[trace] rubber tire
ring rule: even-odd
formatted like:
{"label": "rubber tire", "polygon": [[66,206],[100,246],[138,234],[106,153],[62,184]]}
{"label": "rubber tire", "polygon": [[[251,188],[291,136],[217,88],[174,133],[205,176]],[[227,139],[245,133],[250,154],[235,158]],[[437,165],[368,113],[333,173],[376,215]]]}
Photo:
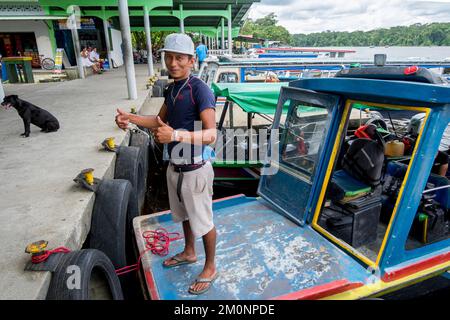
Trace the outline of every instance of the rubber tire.
{"label": "rubber tire", "polygon": [[[145,196],[147,188],[148,163],[149,137],[141,132],[131,132],[130,142],[129,145],[131,146],[140,148],[141,152],[140,160],[142,161],[143,170],[144,178],[144,183],[143,192],[138,195],[138,205],[141,209],[145,200]],[[147,129],[143,131],[148,132]]]}
{"label": "rubber tire", "polygon": [[163,95],[163,91],[161,87],[159,86],[154,85],[152,88],[152,97],[162,97]]}
{"label": "rubber tire", "polygon": [[132,227],[132,220],[139,215],[142,202],[140,199],[144,199],[145,195],[145,186],[146,176],[144,171],[143,154],[141,148],[133,146],[125,146],[121,147],[117,155],[115,167],[115,172],[114,179],[124,179],[130,181],[132,186],[132,191],[130,197],[130,202],[129,211],[127,215],[127,226]]}
{"label": "rubber tire", "polygon": [[115,179],[113,180],[103,180],[100,184],[96,193],[96,197],[92,214],[92,219],[90,233],[89,247],[100,250],[108,256],[116,269],[127,265],[127,241],[129,241],[127,234],[127,218],[129,207],[129,201],[132,190],[132,186],[130,182],[126,180]]}
{"label": "rubber tire", "polygon": [[[155,83],[154,87],[160,87],[161,89],[161,93],[165,93],[164,92],[164,91],[166,87],[168,84],[168,79],[158,79]],[[162,98],[163,94],[161,96]]]}
{"label": "rubber tire", "polygon": [[[123,295],[120,282],[113,265],[109,258],[101,251],[94,249],[84,249],[77,251],[73,251],[64,255],[52,276],[46,299],[49,300],[90,300],[89,293],[89,287],[91,275],[94,268],[101,270],[107,279],[113,300],[123,300]],[[67,267],[74,265],[80,267],[81,284],[80,289],[68,289],[67,284],[68,278],[72,276],[72,273],[67,273]]]}

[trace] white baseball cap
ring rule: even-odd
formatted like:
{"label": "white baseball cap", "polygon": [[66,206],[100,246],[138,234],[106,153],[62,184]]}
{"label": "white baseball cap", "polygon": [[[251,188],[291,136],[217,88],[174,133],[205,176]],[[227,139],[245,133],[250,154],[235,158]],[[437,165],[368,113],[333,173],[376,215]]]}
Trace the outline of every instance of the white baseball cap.
{"label": "white baseball cap", "polygon": [[181,53],[182,54],[195,55],[194,44],[192,40],[188,35],[179,33],[174,33],[167,36],[164,43],[164,47],[158,51]]}

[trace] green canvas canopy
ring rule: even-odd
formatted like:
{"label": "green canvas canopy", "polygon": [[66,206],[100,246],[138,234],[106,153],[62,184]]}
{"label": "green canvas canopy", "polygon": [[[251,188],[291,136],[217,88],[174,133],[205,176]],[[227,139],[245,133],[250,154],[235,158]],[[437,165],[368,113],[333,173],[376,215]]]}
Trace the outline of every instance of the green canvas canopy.
{"label": "green canvas canopy", "polygon": [[[275,114],[281,87],[284,86],[288,86],[288,82],[279,82],[277,83],[213,83],[212,88],[216,97],[226,97],[228,101],[232,101],[241,107],[244,111],[249,113],[251,112],[271,115]],[[286,104],[283,109],[283,113],[287,113],[288,109],[288,104]]]}

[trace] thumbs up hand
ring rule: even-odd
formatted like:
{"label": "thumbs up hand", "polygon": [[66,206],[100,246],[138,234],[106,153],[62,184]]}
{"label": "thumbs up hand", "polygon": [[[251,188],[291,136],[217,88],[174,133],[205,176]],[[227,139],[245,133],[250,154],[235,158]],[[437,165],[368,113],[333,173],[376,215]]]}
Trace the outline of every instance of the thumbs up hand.
{"label": "thumbs up hand", "polygon": [[157,120],[159,126],[155,131],[155,137],[158,143],[169,143],[173,141],[172,137],[174,129],[162,121],[160,117],[158,115]]}
{"label": "thumbs up hand", "polygon": [[117,110],[117,114],[115,118],[115,121],[119,128],[124,129],[124,131],[127,127],[129,123],[129,113],[126,112],[118,108]]}

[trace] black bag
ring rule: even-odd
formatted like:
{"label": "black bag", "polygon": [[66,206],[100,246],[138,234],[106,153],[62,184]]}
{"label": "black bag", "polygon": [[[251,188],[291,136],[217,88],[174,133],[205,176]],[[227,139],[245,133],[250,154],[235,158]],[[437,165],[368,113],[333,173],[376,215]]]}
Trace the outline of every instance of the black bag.
{"label": "black bag", "polygon": [[343,159],[343,169],[357,179],[373,187],[374,187],[380,184],[382,170],[384,159],[384,147],[379,143],[373,140],[362,138],[360,138],[353,141]]}

